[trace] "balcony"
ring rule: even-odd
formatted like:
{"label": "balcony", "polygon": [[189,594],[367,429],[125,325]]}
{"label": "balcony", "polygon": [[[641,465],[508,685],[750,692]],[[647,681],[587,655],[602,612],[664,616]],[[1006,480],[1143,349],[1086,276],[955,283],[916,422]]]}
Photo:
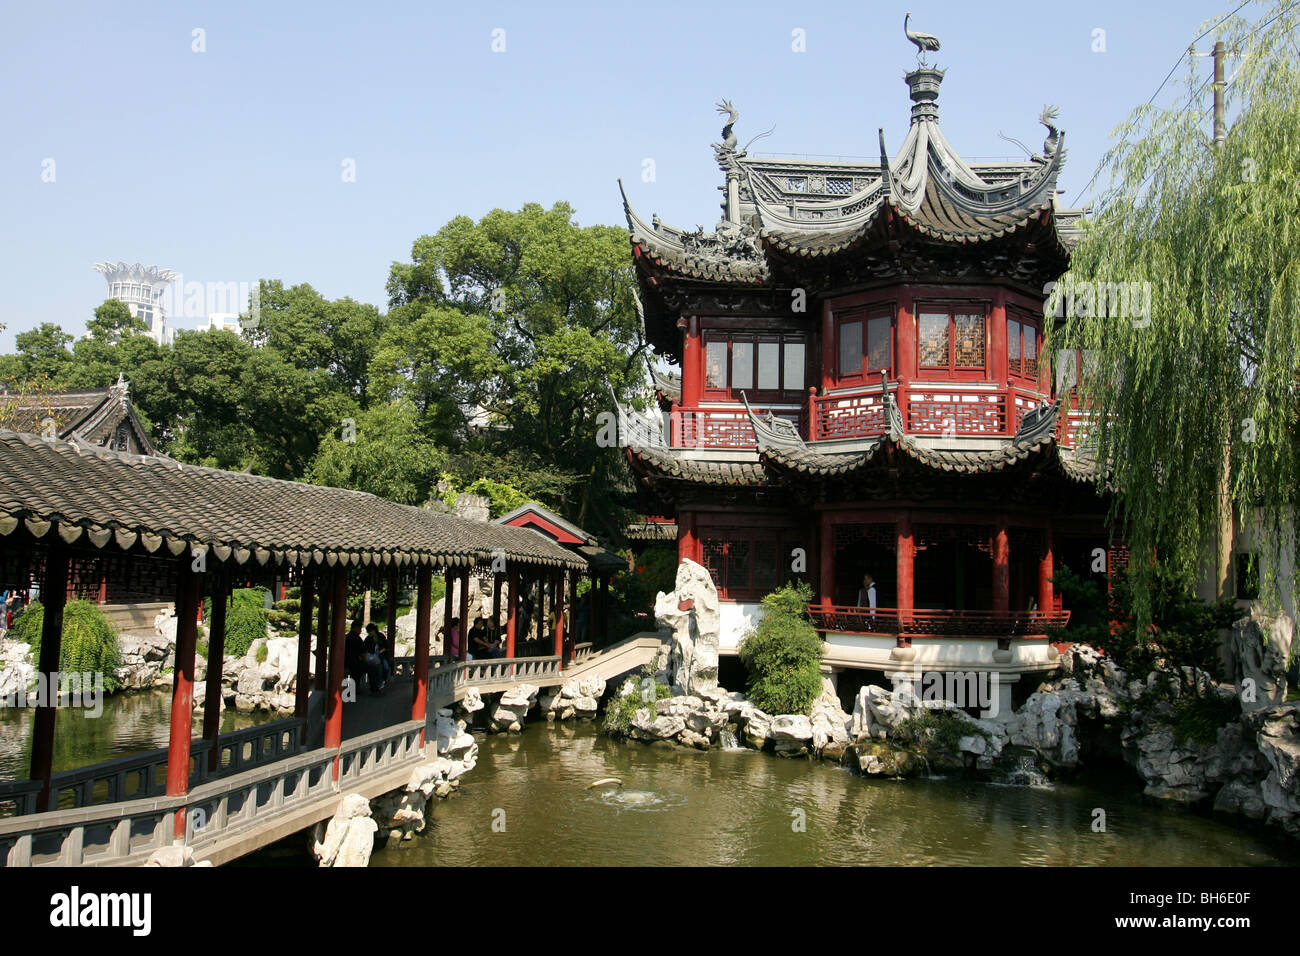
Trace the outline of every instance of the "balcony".
{"label": "balcony", "polygon": [[[1010,438],[1015,435],[1025,414],[1049,397],[1043,393],[1015,384],[1007,386],[978,382],[946,383],[913,383],[902,387],[894,381],[888,388],[898,404],[907,434],[934,437]],[[877,438],[888,430],[883,389],[878,385],[820,395],[810,392],[804,409],[772,408],[774,414],[793,423],[807,442]],[[698,407],[673,407],[670,445],[675,448],[753,450],[757,442],[744,407],[703,405]],[[1066,444],[1074,437],[1077,412],[1070,415],[1070,426],[1061,437]],[[770,409],[755,407],[755,414],[766,415]]]}
{"label": "balcony", "polygon": [[872,611],[859,607],[809,605],[807,609],[818,631],[894,637],[907,642],[916,637],[981,638],[1042,638],[1048,636],[1048,628],[1065,628],[1070,616],[1070,610],[1038,611],[938,610],[879,608]]}

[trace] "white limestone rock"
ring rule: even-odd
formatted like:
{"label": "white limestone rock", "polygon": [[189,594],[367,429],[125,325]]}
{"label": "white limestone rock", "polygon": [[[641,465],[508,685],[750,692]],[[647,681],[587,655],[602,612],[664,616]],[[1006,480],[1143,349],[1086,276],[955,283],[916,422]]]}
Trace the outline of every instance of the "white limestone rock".
{"label": "white limestone rock", "polygon": [[661,740],[669,740],[680,734],[685,727],[685,721],[682,717],[666,715],[653,715],[648,708],[640,708],[634,714],[630,727],[630,735],[635,738],[648,741]]}
{"label": "white limestone rock", "polygon": [[660,592],[656,599],[655,616],[660,628],[669,630],[673,636],[668,664],[671,684],[688,694],[717,687],[718,647],[720,628],[720,609],[716,588],[707,569],[688,558],[679,564],[673,592]]}
{"label": "white limestone rock", "polygon": [[[313,851],[321,867],[363,867],[368,865],[378,827],[371,815],[370,804],[363,795],[354,793],[344,796],[324,832],[323,840],[318,836],[313,846]],[[316,830],[319,835],[321,827],[318,823]]]}
{"label": "white limestone rock", "polygon": [[1294,621],[1287,615],[1270,616],[1255,609],[1233,625],[1228,643],[1232,679],[1237,688],[1243,711],[1265,709],[1285,702],[1287,689],[1287,671],[1294,635]]}
{"label": "white limestone rock", "polygon": [[795,755],[807,753],[813,737],[813,729],[810,719],[804,715],[779,715],[771,720],[769,736],[773,739],[775,752],[780,755]]}

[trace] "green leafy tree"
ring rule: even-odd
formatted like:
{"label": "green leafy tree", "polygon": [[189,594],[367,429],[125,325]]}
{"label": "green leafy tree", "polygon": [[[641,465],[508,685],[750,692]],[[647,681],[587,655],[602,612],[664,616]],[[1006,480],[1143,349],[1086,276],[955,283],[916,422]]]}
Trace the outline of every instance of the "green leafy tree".
{"label": "green leafy tree", "polygon": [[[410,399],[436,437],[455,457],[495,456],[505,471],[528,472],[558,492],[558,509],[579,523],[604,522],[600,530],[617,533],[620,518],[611,501],[624,472],[616,449],[597,446],[597,413],[609,410],[609,387],[626,398],[642,380],[644,343],[633,300],[631,267],[624,230],[605,226],[579,227],[568,204],[558,203],[549,209],[532,203],[515,212],[494,210],[477,222],[462,216],[413,244],[411,263],[395,263],[389,275],[390,325],[377,351],[372,376],[388,395]],[[501,473],[458,471],[462,478],[485,476],[535,493]]]}
{"label": "green leafy tree", "polygon": [[[1117,131],[1118,140],[1102,160],[1112,182],[1097,201],[1067,275],[1052,295],[1067,313],[1047,347],[1095,350],[1096,359],[1086,363],[1079,397],[1093,406],[1091,432],[1097,458],[1108,466],[1107,481],[1118,490],[1111,517],[1137,555],[1160,554],[1159,573],[1171,575],[1185,587],[1210,565],[1215,539],[1225,539],[1226,518],[1216,503],[1228,496],[1243,522],[1260,514],[1275,545],[1261,554],[1265,592],[1294,552],[1283,526],[1297,498],[1297,385],[1300,380],[1300,191],[1295,186],[1300,160],[1300,77],[1295,38],[1300,27],[1300,7],[1273,0],[1266,19],[1256,24],[1231,16],[1213,34],[1240,57],[1226,93],[1231,124],[1225,144],[1212,145],[1207,122],[1208,82],[1189,75],[1189,95],[1179,108],[1140,107]],[[1097,282],[1150,284],[1150,309],[1118,309],[1109,289],[1104,309],[1095,295],[1070,302],[1066,290]],[[1157,564],[1134,560],[1131,579],[1136,619],[1149,623],[1155,610]],[[1218,576],[1223,579],[1227,556],[1220,553]],[[1206,60],[1189,59],[1198,71],[1207,70]]]}
{"label": "green leafy tree", "polygon": [[308,479],[316,483],[365,491],[403,504],[419,505],[427,500],[445,460],[443,452],[423,434],[413,408],[408,404],[376,404],[356,416],[354,431],[336,430],[324,439],[307,473]]}
{"label": "green leafy tree", "polygon": [[[65,603],[58,669],[64,673],[102,674],[104,690],[112,693],[121,687],[115,672],[121,663],[117,632],[96,604],[80,600],[73,600]],[[23,612],[15,623],[11,637],[17,641],[30,644],[32,659],[39,662],[44,609],[41,601],[33,601]]]}
{"label": "green leafy tree", "polygon": [[116,343],[122,336],[139,333],[147,333],[149,329],[144,320],[133,314],[125,303],[118,299],[110,298],[94,310],[93,318],[87,322],[88,332],[95,338],[107,343]]}
{"label": "green leafy tree", "polygon": [[783,585],[762,600],[763,615],[756,627],[740,640],[739,655],[748,673],[747,695],[761,709],[772,714],[807,714],[822,690],[820,669],[822,642],[806,613],[806,606],[812,599],[811,587],[805,583]]}
{"label": "green leafy tree", "polygon": [[63,383],[71,366],[72,356],[67,347],[74,338],[55,323],[42,323],[35,329],[16,334],[15,340],[19,374],[23,380],[43,380],[56,387]]}

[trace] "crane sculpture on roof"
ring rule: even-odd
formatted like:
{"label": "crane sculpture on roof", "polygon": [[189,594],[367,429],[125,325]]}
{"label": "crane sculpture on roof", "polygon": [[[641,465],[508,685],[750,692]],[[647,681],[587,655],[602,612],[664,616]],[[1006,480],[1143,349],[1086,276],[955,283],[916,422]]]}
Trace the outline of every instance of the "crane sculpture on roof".
{"label": "crane sculpture on roof", "polygon": [[908,40],[918,47],[918,60],[924,65],[924,53],[938,51],[940,47],[940,41],[936,36],[929,34],[912,31],[907,27],[910,20],[910,11],[905,16],[904,30]]}

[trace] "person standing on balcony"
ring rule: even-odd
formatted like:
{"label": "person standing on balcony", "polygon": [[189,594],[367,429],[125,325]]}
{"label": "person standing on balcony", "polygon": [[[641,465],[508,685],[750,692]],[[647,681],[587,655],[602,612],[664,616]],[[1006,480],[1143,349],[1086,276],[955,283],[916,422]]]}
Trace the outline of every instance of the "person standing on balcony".
{"label": "person standing on balcony", "polygon": [[862,585],[858,593],[857,606],[868,608],[873,611],[877,608],[877,592],[874,580],[869,572],[863,574]]}

